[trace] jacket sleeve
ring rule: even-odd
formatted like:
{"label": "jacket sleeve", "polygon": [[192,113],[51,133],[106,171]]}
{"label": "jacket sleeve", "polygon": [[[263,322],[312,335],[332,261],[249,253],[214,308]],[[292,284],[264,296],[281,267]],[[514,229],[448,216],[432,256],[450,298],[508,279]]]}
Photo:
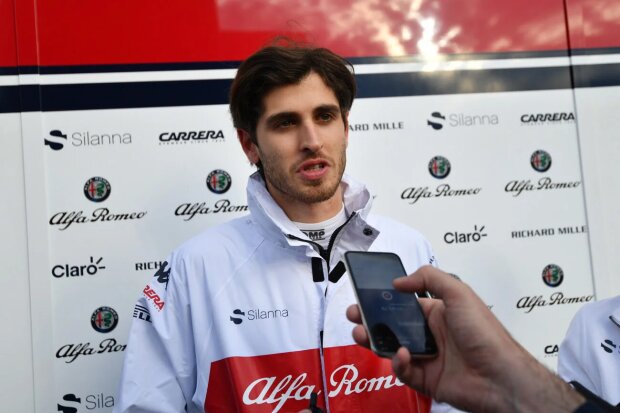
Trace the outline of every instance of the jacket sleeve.
{"label": "jacket sleeve", "polygon": [[173,257],[166,261],[143,290],[134,308],[134,318],[129,336],[118,393],[119,397],[114,412],[118,413],[177,412],[185,412],[195,390],[196,374],[194,343],[189,310],[187,278],[182,265]]}
{"label": "jacket sleeve", "polygon": [[601,389],[596,384],[594,380],[597,374],[589,369],[593,368],[593,364],[590,361],[590,356],[587,344],[591,338],[587,330],[586,318],[583,310],[588,306],[583,306],[576,314],[571,322],[566,335],[559,348],[558,371],[559,376],[566,381],[576,381],[580,383],[585,387],[596,394],[600,394]]}
{"label": "jacket sleeve", "polygon": [[430,413],[466,413],[446,403],[441,403],[434,400],[433,401],[431,407]]}
{"label": "jacket sleeve", "polygon": [[616,413],[620,412],[620,407],[614,407],[610,406],[606,407],[603,407],[594,403],[590,401],[587,401],[572,413]]}

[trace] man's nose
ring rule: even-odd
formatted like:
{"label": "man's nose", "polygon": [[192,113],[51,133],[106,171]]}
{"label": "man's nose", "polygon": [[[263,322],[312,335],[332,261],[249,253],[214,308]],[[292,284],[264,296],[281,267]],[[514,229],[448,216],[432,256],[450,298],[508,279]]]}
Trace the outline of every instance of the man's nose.
{"label": "man's nose", "polygon": [[323,146],[323,142],[320,131],[318,126],[312,122],[308,122],[303,124],[303,126],[300,131],[301,137],[300,135],[302,150],[308,150],[312,152],[316,152],[320,150]]}

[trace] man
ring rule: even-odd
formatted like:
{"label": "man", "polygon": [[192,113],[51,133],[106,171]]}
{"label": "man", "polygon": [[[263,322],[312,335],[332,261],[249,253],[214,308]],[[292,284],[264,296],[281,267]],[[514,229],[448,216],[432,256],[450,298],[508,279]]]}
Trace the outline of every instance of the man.
{"label": "man", "polygon": [[210,229],[178,248],[144,291],[137,305],[150,312],[150,320],[135,320],[129,337],[116,412],[295,412],[310,406],[334,413],[355,412],[429,412],[431,401],[396,381],[389,362],[354,344],[350,334],[351,324],[345,317],[345,309],[356,300],[342,261],[346,250],[390,251],[399,254],[408,272],[435,261],[429,244],[417,231],[391,220],[369,214],[372,197],[363,185],[344,174],[348,136],[348,116],[355,93],[355,79],[346,61],[327,50],[290,45],[266,47],[247,59],[240,67],[231,88],[230,108],[241,146],[250,162],[259,168],[249,179],[247,190],[250,215]]}
{"label": "man", "polygon": [[575,315],[570,325],[565,338],[559,348],[558,374],[567,381],[576,380],[592,392],[610,403],[620,406],[620,296],[616,296],[601,301],[585,304]]}
{"label": "man", "polygon": [[[615,408],[576,384],[579,393],[537,361],[514,340],[473,291],[465,284],[433,267],[425,266],[410,276],[397,279],[393,283],[397,290],[411,292],[429,291],[438,299],[420,299],[423,309],[438,346],[438,356],[431,359],[412,359],[406,348],[400,348],[393,359],[393,369],[402,382],[434,398],[471,412],[584,413],[619,412],[620,408]],[[356,342],[367,347],[369,343],[367,334],[361,323],[361,318],[357,304],[346,309],[349,319],[358,324],[353,331]],[[611,386],[618,386],[617,380],[609,382]]]}

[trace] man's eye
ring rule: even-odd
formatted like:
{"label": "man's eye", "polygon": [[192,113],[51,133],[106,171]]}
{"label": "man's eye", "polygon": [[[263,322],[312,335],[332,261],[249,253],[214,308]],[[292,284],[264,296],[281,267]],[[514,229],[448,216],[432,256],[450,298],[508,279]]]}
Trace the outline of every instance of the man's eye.
{"label": "man's eye", "polygon": [[279,121],[276,125],[276,128],[287,128],[293,125],[294,123],[292,120],[288,119],[287,120],[283,120]]}
{"label": "man's eye", "polygon": [[319,120],[323,121],[324,122],[328,122],[334,119],[334,115],[333,114],[328,112],[323,112],[325,113],[320,113],[318,116]]}

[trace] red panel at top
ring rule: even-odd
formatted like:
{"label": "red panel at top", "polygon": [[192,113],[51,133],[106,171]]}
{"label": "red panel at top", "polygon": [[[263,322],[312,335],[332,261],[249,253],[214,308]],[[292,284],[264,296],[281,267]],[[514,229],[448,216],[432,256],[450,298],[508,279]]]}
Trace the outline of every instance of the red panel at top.
{"label": "red panel at top", "polygon": [[0,0],[0,67],[8,67],[38,65],[37,50],[36,16],[34,0]]}
{"label": "red panel at top", "polygon": [[616,47],[620,46],[620,2],[608,0],[567,0],[567,9],[571,46],[573,48],[597,48]]}
{"label": "red panel at top", "polygon": [[[321,0],[317,1],[285,0],[258,1],[238,0],[186,0],[179,2],[164,0],[112,0],[104,2],[77,0],[38,0],[36,7],[38,50],[41,65],[55,65],[219,61],[241,60],[277,35],[285,34],[297,39],[328,47],[347,57],[392,56],[443,53],[462,53],[561,50],[567,48],[563,0],[539,0],[535,3],[489,0],[448,1],[430,0]],[[606,10],[618,8],[617,0],[569,0],[594,8],[586,13],[600,17],[592,20],[597,26],[585,31],[597,31],[588,37],[588,47],[620,45],[619,36],[609,36],[607,30],[618,21],[604,17]],[[36,65],[37,56],[33,48],[21,51],[20,65]],[[29,17],[18,14],[18,25],[25,20]],[[21,3],[36,0],[13,0]],[[3,59],[0,65],[12,64]]]}
{"label": "red panel at top", "polygon": [[14,14],[14,0],[0,0],[0,66],[18,66],[16,44],[15,27],[14,23],[15,19]]}

